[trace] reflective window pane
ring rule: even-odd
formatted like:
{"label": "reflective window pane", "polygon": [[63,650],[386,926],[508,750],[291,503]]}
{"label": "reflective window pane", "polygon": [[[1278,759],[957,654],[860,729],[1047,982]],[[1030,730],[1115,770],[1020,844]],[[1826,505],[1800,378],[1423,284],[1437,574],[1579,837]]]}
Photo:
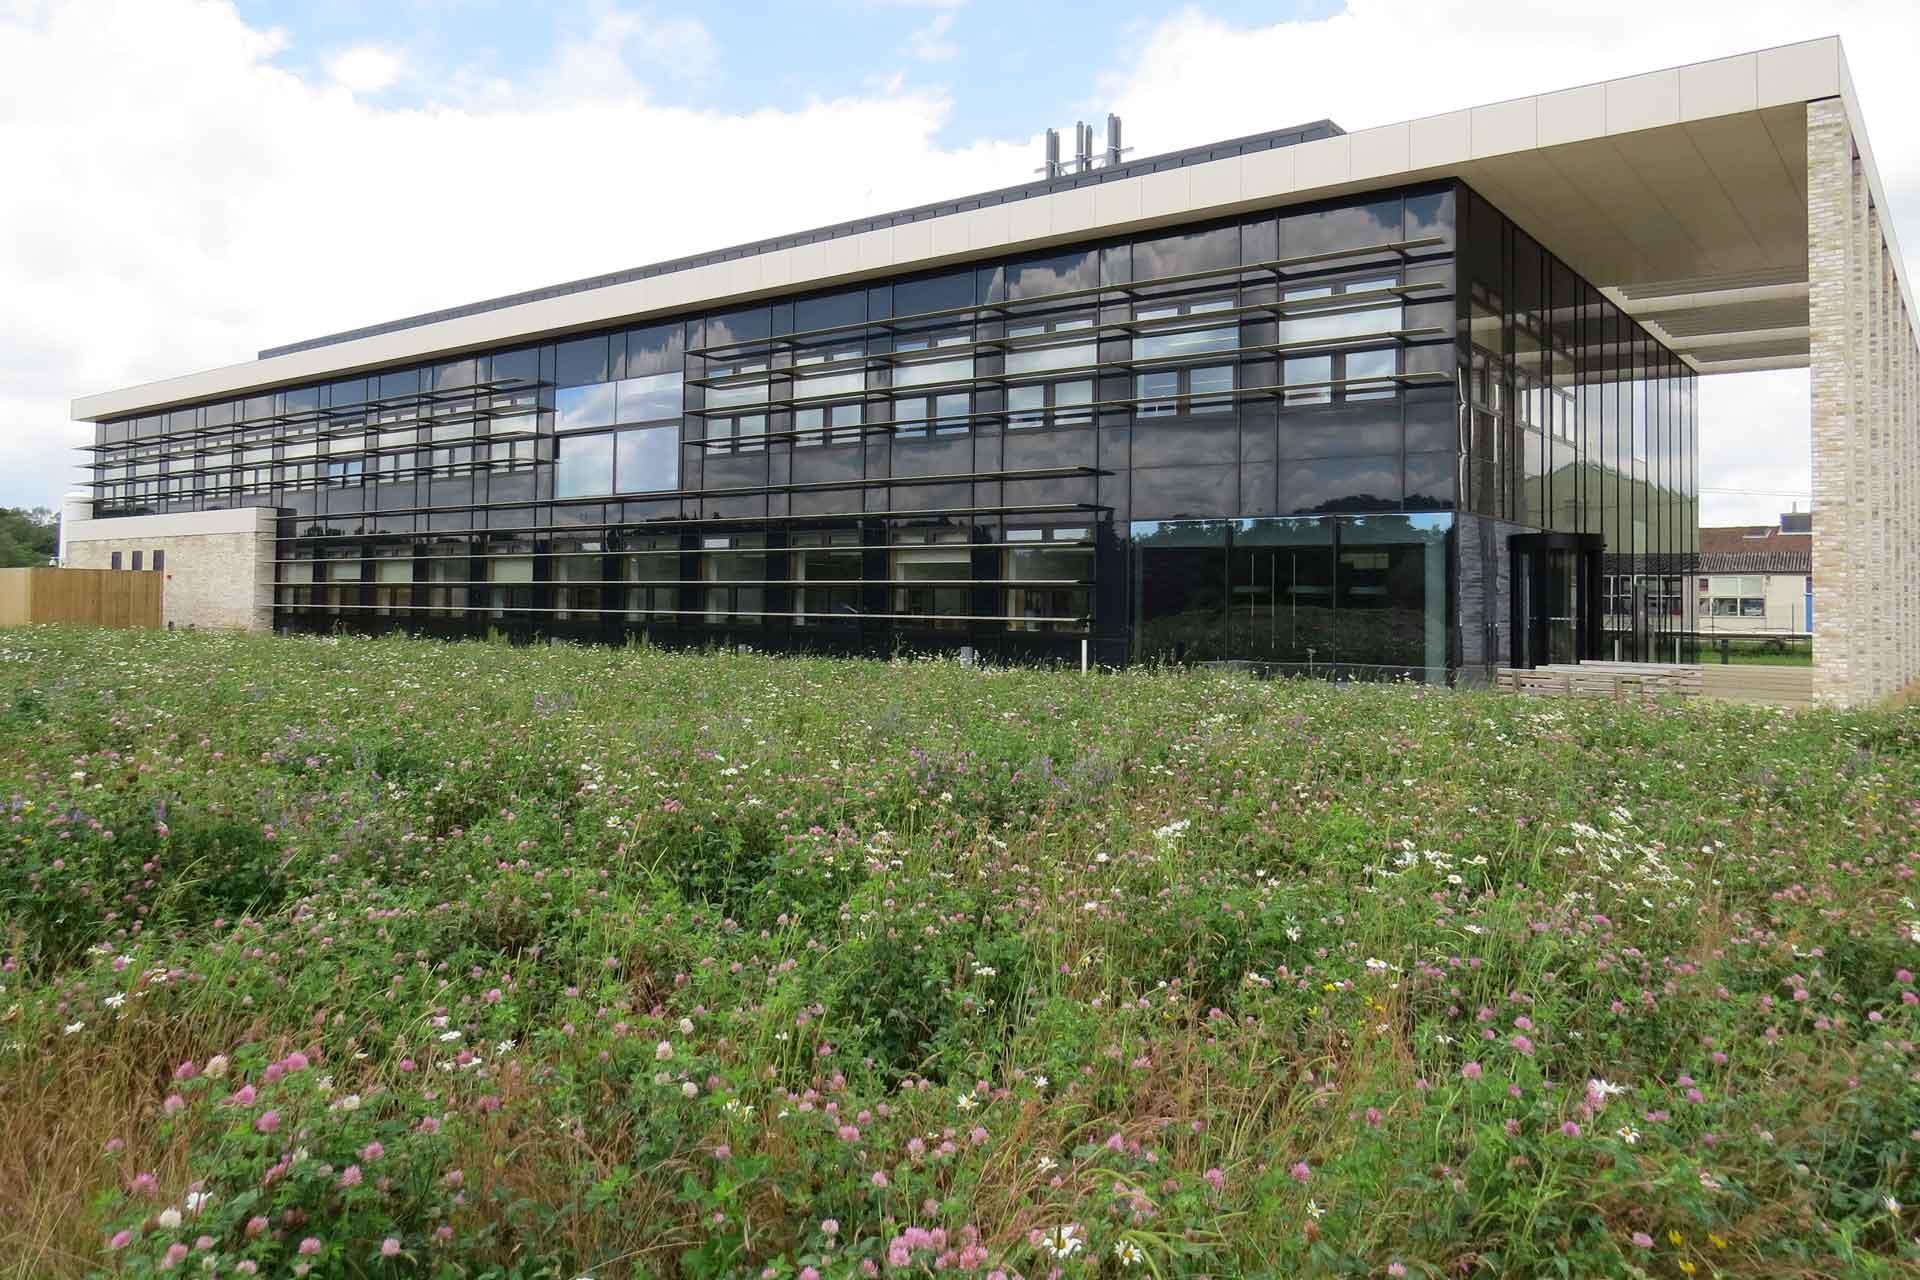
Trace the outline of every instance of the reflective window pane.
{"label": "reflective window pane", "polygon": [[770,389],[762,375],[765,369],[764,363],[731,366],[729,370],[714,370],[709,377],[742,375],[739,380],[718,386],[711,386],[706,390],[705,403],[708,408],[727,408],[766,403]]}
{"label": "reflective window pane", "polygon": [[590,385],[562,388],[556,394],[555,429],[561,432],[612,425],[616,420],[616,384],[602,382]]}
{"label": "reflective window pane", "polygon": [[1345,377],[1349,382],[1344,391],[1347,400],[1389,398],[1395,394],[1395,384],[1389,381],[1377,384],[1355,383],[1351,380],[1379,377],[1390,377],[1397,373],[1397,351],[1393,349],[1348,352],[1345,357]]}
{"label": "reflective window pane", "polygon": [[678,322],[629,330],[625,337],[625,361],[619,372],[623,378],[682,371],[684,358],[684,326]]}
{"label": "reflective window pane", "polygon": [[1037,425],[1044,420],[1046,389],[1041,385],[1025,385],[1008,388],[1007,403],[1010,426],[1019,427]]}
{"label": "reflective window pane", "polygon": [[1240,228],[1236,224],[1204,231],[1181,233],[1137,242],[1133,248],[1135,279],[1139,281],[1237,266],[1240,261]]}
{"label": "reflective window pane", "polygon": [[1176,370],[1137,375],[1135,394],[1140,401],[1136,406],[1136,413],[1142,417],[1171,415],[1177,411],[1178,405],[1175,399],[1161,397],[1174,397],[1178,395],[1180,376]]}
{"label": "reflective window pane", "polygon": [[1234,407],[1231,395],[1219,396],[1221,392],[1231,393],[1235,384],[1235,370],[1232,365],[1195,368],[1189,372],[1189,388],[1193,398],[1190,407],[1192,413],[1206,413],[1230,412]]}
{"label": "reflective window pane", "polygon": [[677,488],[679,483],[679,428],[671,426],[618,432],[615,471],[616,491],[625,493],[659,491]]}
{"label": "reflective window pane", "polygon": [[604,335],[558,343],[556,349],[556,383],[562,387],[593,382],[604,382],[611,376],[608,339]]}
{"label": "reflective window pane", "polygon": [[1199,300],[1142,305],[1135,312],[1136,320],[1148,322],[1134,341],[1134,355],[1142,359],[1169,358],[1235,349],[1239,342],[1238,323],[1209,327],[1194,327],[1200,322],[1195,319],[1209,313],[1231,309],[1234,304],[1230,297]]}
{"label": "reflective window pane", "polygon": [[1229,603],[1225,522],[1168,523],[1133,524],[1135,624],[1142,658],[1177,662],[1209,660],[1223,656],[1224,626]]}
{"label": "reflective window pane", "polygon": [[973,376],[975,367],[972,353],[942,356],[938,354],[941,348],[962,347],[972,344],[971,332],[949,331],[903,336],[896,340],[894,348],[897,357],[891,371],[891,382],[896,388],[965,381]]}
{"label": "reflective window pane", "polygon": [[757,625],[763,621],[767,570],[764,534],[711,536],[702,539],[701,576],[710,585],[705,592],[706,618],[708,622],[730,622]]}
{"label": "reflective window pane", "polygon": [[1005,369],[1010,375],[1068,368],[1082,368],[1098,363],[1098,348],[1090,333],[1085,341],[1073,340],[1077,332],[1091,329],[1093,321],[1089,315],[1025,320],[1009,324],[1007,333],[1010,340],[1005,361]]}
{"label": "reflective window pane", "polygon": [[1087,422],[1091,417],[1089,406],[1093,403],[1094,385],[1091,380],[1069,380],[1052,384],[1052,389],[1056,422]]}
{"label": "reflective window pane", "polygon": [[941,394],[935,398],[936,418],[935,427],[937,434],[950,435],[963,433],[970,429],[971,395],[964,393]]}
{"label": "reflective window pane", "polygon": [[1027,260],[1010,264],[1007,270],[1008,297],[1013,300],[1092,288],[1100,284],[1097,251],[1087,250]]}
{"label": "reflective window pane", "polygon": [[1285,392],[1285,404],[1292,405],[1328,403],[1331,398],[1331,388],[1323,384],[1332,380],[1332,356],[1289,357],[1284,363],[1284,381],[1290,389]]}
{"label": "reflective window pane", "polygon": [[570,437],[556,441],[555,495],[560,498],[606,494],[613,491],[614,438],[610,433]]}
{"label": "reflective window pane", "polygon": [[675,371],[629,378],[615,385],[616,389],[615,405],[618,421],[625,423],[656,421],[680,417],[682,410],[682,373]]}

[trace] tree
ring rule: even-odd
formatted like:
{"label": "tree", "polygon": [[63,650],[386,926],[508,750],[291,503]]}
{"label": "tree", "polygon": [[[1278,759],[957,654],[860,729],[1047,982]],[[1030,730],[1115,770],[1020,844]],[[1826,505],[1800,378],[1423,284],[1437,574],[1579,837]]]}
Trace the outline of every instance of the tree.
{"label": "tree", "polygon": [[44,506],[30,509],[0,508],[0,567],[20,567],[45,566],[53,560],[57,552],[59,520],[55,512]]}

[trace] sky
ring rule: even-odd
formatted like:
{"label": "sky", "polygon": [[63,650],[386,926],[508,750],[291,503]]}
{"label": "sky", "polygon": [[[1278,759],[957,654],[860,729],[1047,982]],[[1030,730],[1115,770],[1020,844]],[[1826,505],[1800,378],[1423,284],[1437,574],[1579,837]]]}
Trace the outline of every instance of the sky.
{"label": "sky", "polygon": [[[382,320],[1026,180],[1039,161],[1041,131],[1120,112],[1135,157],[1326,117],[1350,130],[1822,35],[1841,34],[1903,245],[1920,249],[1919,5],[1910,0],[1607,0],[1209,0],[1180,7],[1129,0],[818,0],[690,6],[598,0],[325,0],[0,0],[0,505],[58,505],[89,432],[67,420],[72,397],[251,359],[258,349]],[[1768,521],[1810,492],[1807,375],[1788,371],[1703,378],[1702,485],[1705,524]]]}

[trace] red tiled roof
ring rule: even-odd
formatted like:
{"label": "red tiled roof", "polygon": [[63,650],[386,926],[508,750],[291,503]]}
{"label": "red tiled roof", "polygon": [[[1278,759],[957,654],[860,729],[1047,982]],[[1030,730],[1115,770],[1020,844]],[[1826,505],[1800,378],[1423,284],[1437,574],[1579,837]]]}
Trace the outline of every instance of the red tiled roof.
{"label": "red tiled roof", "polygon": [[1700,551],[1702,556],[1795,553],[1810,560],[1813,536],[1809,533],[1783,534],[1774,525],[1757,526],[1703,527],[1700,531]]}

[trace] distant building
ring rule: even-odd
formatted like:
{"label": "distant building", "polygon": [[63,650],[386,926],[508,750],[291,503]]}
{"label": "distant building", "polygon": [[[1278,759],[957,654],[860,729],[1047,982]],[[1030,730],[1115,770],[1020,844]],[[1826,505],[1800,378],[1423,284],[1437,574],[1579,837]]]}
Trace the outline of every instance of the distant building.
{"label": "distant building", "polygon": [[1700,554],[1695,580],[1698,628],[1702,634],[1726,633],[1800,635],[1811,634],[1813,601],[1811,513],[1785,513],[1777,525],[1704,527],[1700,531]]}

